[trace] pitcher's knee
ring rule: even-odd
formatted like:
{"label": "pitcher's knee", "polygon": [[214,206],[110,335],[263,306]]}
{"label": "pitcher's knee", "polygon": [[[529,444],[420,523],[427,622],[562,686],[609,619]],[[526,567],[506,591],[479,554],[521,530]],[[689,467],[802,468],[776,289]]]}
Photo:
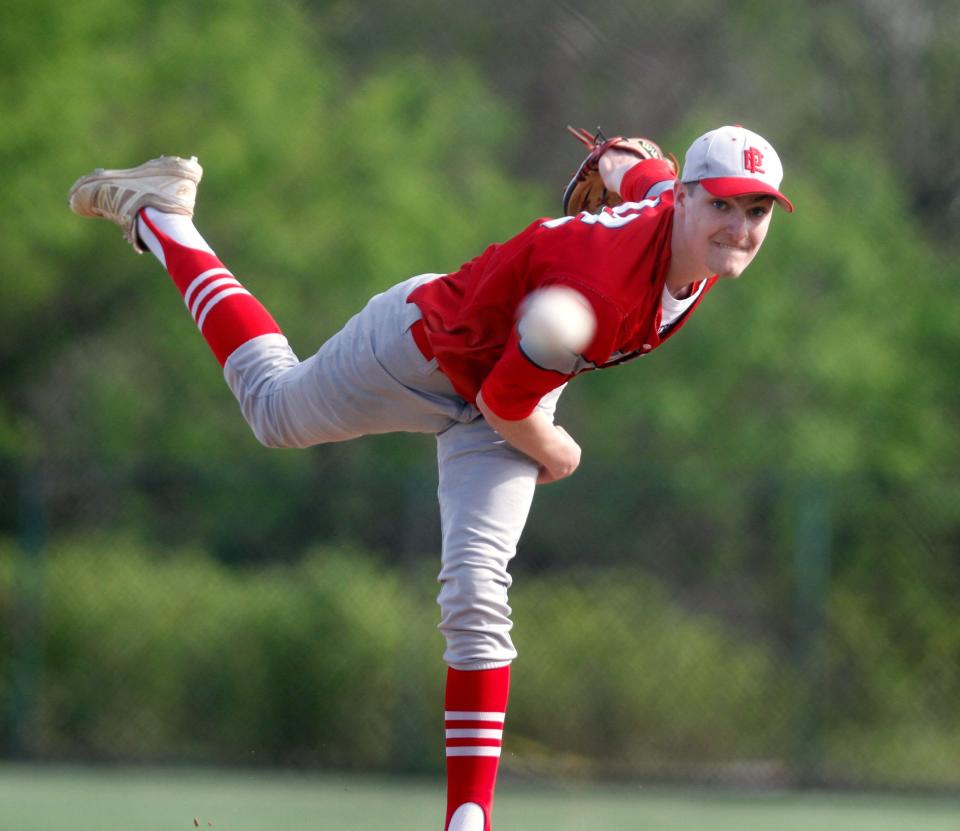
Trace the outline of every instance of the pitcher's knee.
{"label": "pitcher's knee", "polygon": [[512,628],[511,611],[507,601],[507,585],[484,574],[469,571],[443,578],[438,603],[441,608],[441,620],[438,627],[448,643],[443,659],[450,665],[462,667],[512,661],[517,654],[510,636]]}
{"label": "pitcher's knee", "polygon": [[270,413],[265,403],[261,401],[245,405],[242,410],[245,419],[258,442],[266,448],[302,448],[310,445],[299,440],[288,431],[284,429],[274,414]]}
{"label": "pitcher's knee", "polygon": [[290,449],[297,448],[301,449],[311,446],[314,442],[302,442],[278,429],[273,425],[251,424],[254,435],[260,444],[267,448],[278,449]]}
{"label": "pitcher's knee", "polygon": [[297,413],[297,407],[301,402],[287,400],[284,396],[284,391],[280,389],[272,393],[249,396],[241,400],[241,411],[256,439],[264,446],[270,448],[304,448],[337,439],[333,436],[327,437],[319,419],[308,420],[306,416],[307,411],[305,407],[301,407],[302,412]]}

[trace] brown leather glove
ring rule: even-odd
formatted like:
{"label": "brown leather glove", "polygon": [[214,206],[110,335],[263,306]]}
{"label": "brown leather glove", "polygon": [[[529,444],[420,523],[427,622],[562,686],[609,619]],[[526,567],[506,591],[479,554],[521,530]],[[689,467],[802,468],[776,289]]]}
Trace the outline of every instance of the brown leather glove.
{"label": "brown leather glove", "polygon": [[584,211],[595,213],[605,207],[615,207],[623,202],[619,194],[608,190],[599,172],[599,159],[610,149],[632,153],[640,159],[667,159],[673,166],[675,174],[678,169],[676,160],[673,156],[666,157],[658,145],[649,139],[640,137],[627,138],[620,136],[607,139],[598,131],[595,136],[583,129],[578,129],[568,126],[568,131],[587,147],[590,151],[564,189],[562,206],[565,215],[573,215]]}

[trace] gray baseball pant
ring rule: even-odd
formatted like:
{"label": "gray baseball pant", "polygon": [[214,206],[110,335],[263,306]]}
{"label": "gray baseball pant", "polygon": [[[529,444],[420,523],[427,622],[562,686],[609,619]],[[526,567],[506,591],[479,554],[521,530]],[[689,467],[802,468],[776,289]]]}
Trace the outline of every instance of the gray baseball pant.
{"label": "gray baseball pant", "polygon": [[[439,603],[441,610],[440,628],[446,639],[445,662],[456,669],[486,669],[505,665],[515,658],[507,593],[512,581],[508,570],[531,506],[538,469],[537,463],[504,442],[474,407],[457,394],[434,360],[425,359],[408,330],[421,315],[416,305],[405,301],[415,287],[440,275],[417,275],[376,296],[312,357],[300,363],[282,335],[263,335],[244,344],[229,357],[224,368],[225,377],[258,441],[269,447],[302,447],[387,432],[423,432],[437,435],[442,543]],[[552,418],[562,387],[545,397],[538,406]]]}

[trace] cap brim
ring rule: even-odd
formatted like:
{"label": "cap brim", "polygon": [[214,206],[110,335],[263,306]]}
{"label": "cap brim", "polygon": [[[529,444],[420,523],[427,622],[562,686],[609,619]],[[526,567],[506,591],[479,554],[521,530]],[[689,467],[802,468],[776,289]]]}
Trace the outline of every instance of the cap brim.
{"label": "cap brim", "polygon": [[747,177],[720,177],[716,178],[701,179],[700,184],[710,193],[715,196],[728,198],[751,195],[765,195],[773,197],[782,208],[790,213],[795,209],[789,199],[773,187],[759,180]]}

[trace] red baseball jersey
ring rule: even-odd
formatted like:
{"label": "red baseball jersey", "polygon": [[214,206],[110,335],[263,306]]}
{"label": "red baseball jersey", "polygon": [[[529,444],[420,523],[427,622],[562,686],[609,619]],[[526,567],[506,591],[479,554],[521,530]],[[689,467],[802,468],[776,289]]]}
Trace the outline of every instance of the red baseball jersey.
{"label": "red baseball jersey", "polygon": [[[455,272],[419,286],[409,297],[422,311],[426,337],[439,365],[459,394],[474,404],[479,390],[487,406],[501,418],[515,420],[527,417],[546,393],[584,371],[612,366],[650,352],[679,330],[718,278],[711,277],[686,313],[661,333],[661,299],[671,255],[674,173],[662,160],[643,160],[628,171],[620,188],[625,204],[599,213],[538,220],[506,242],[495,244]],[[523,353],[517,331],[517,311],[527,294],[550,285],[566,285],[578,291],[590,302],[597,319],[596,333],[569,373],[541,367]]]}

